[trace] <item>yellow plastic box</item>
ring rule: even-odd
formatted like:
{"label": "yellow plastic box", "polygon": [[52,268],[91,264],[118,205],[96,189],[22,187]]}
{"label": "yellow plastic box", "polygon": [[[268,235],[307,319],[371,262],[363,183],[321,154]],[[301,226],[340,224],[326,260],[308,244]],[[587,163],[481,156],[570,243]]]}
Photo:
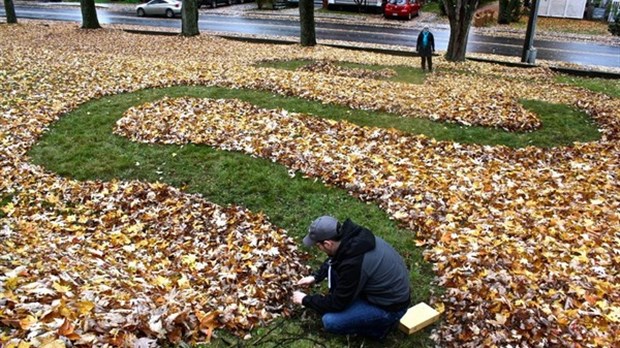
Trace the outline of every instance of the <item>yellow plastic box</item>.
{"label": "yellow plastic box", "polygon": [[437,321],[440,317],[441,313],[437,311],[426,303],[422,302],[410,308],[400,320],[399,329],[407,334],[412,334],[428,326]]}

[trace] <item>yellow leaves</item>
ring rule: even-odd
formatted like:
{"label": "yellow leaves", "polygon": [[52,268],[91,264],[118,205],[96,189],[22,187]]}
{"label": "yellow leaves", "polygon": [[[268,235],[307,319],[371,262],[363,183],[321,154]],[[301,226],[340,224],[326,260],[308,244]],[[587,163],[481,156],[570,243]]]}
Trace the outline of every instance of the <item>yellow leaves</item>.
{"label": "yellow leaves", "polygon": [[84,316],[88,315],[88,314],[94,309],[95,305],[93,302],[85,300],[81,300],[83,301],[78,301],[76,304],[79,315]]}
{"label": "yellow leaves", "polygon": [[9,202],[9,203],[1,207],[0,210],[1,211],[5,214],[10,216],[14,210],[15,208],[13,203],[11,202]]}
{"label": "yellow leaves", "polygon": [[5,282],[5,287],[9,290],[15,290],[19,282],[20,278],[18,277],[11,277],[13,278],[8,278]]}
{"label": "yellow leaves", "polygon": [[401,211],[398,211],[392,215],[395,219],[401,220],[407,218],[408,216],[409,215],[405,212]]}
{"label": "yellow leaves", "polygon": [[59,293],[63,294],[67,293],[71,291],[71,288],[68,286],[63,285],[57,282],[54,282],[51,287]]}
{"label": "yellow leaves", "polygon": [[501,326],[505,325],[509,316],[509,314],[504,314],[496,313],[495,315],[495,319],[493,320],[486,320],[493,325]]}
{"label": "yellow leaves", "polygon": [[31,315],[27,315],[27,316],[19,320],[20,329],[27,330],[33,325],[38,322],[38,319],[35,317]]}
{"label": "yellow leaves", "polygon": [[136,223],[128,228],[127,231],[129,234],[133,234],[137,233],[142,232],[144,228],[144,224],[140,223]]}
{"label": "yellow leaves", "polygon": [[117,231],[110,234],[110,238],[113,245],[120,246],[124,245],[129,244],[131,243],[131,239],[127,236],[121,232]]}
{"label": "yellow leaves", "polygon": [[178,287],[182,289],[190,286],[190,282],[188,278],[187,278],[184,273],[177,281],[177,283]]}
{"label": "yellow leaves", "polygon": [[620,306],[613,306],[615,307],[611,307],[608,314],[604,316],[610,321],[616,323],[620,323]]}
{"label": "yellow leaves", "polygon": [[170,279],[167,278],[162,276],[158,276],[154,278],[153,283],[156,286],[163,288],[169,288],[171,284],[171,283]]}
{"label": "yellow leaves", "polygon": [[182,258],[182,264],[187,266],[191,269],[195,268],[197,258],[196,255],[190,254],[188,255],[184,255]]}
{"label": "yellow leaves", "polygon": [[66,347],[65,342],[59,339],[56,339],[42,344],[40,347],[41,348],[64,348]]}
{"label": "yellow leaves", "polygon": [[30,348],[31,346],[31,344],[24,341],[20,341],[20,343],[15,347],[18,348]]}

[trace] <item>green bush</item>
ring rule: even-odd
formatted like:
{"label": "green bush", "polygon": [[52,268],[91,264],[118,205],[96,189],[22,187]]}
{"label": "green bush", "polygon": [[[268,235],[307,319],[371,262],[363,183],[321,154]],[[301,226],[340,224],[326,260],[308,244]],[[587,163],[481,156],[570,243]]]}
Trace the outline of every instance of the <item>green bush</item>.
{"label": "green bush", "polygon": [[499,0],[499,5],[498,24],[507,24],[518,21],[520,19],[522,7],[522,3],[521,0]]}
{"label": "green bush", "polygon": [[511,15],[510,22],[518,22],[521,16],[522,12],[522,1],[520,0],[512,0],[510,1],[510,5]]}

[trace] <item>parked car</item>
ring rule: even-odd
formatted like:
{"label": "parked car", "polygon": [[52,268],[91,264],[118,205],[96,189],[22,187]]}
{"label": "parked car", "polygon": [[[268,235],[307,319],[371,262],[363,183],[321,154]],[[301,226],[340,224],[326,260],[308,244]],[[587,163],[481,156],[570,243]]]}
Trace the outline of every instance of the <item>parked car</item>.
{"label": "parked car", "polygon": [[236,1],[232,0],[198,0],[198,8],[200,8],[204,6],[211,8],[215,8],[219,5],[223,4],[226,5],[230,5],[234,3],[236,3]]}
{"label": "parked car", "polygon": [[164,15],[169,18],[172,18],[178,15],[181,16],[182,2],[177,0],[152,0],[144,4],[136,6],[137,16],[141,17],[146,16],[162,16]]}
{"label": "parked car", "polygon": [[[382,13],[386,0],[327,0],[327,10],[347,10],[359,12],[360,10],[364,9],[364,11],[376,13]],[[291,0],[289,0],[290,4]],[[299,1],[297,0],[297,4]]]}
{"label": "parked car", "polygon": [[384,13],[384,18],[392,18],[397,17],[411,19],[415,16],[418,16],[421,6],[419,0],[389,0],[385,6]]}

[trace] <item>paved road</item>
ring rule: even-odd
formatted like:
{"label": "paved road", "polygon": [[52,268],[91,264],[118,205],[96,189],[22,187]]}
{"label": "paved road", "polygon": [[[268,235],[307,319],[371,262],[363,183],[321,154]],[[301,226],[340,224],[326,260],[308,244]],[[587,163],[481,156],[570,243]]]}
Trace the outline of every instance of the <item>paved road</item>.
{"label": "paved road", "polygon": [[[583,65],[590,65],[614,67],[620,67],[620,47],[593,43],[537,40],[534,45],[537,49],[537,59],[541,59],[568,62]],[[418,31],[414,29],[391,28],[340,23],[316,23],[317,40],[332,40],[414,47]],[[204,14],[200,14],[199,26],[201,32],[211,32],[258,35],[273,35],[290,37],[295,41],[299,36],[299,21],[287,19],[262,19]],[[522,57],[523,39],[477,35],[472,33],[469,38],[467,52],[492,53],[507,56]],[[180,19],[150,18],[140,18],[131,13],[116,12],[98,9],[98,18],[102,24],[126,24],[153,27],[181,28]],[[16,10],[18,18],[26,18],[81,22],[81,14],[79,8],[54,8],[17,6]],[[447,50],[449,30],[434,30],[437,50]],[[4,15],[4,9],[1,8],[0,15]]]}

